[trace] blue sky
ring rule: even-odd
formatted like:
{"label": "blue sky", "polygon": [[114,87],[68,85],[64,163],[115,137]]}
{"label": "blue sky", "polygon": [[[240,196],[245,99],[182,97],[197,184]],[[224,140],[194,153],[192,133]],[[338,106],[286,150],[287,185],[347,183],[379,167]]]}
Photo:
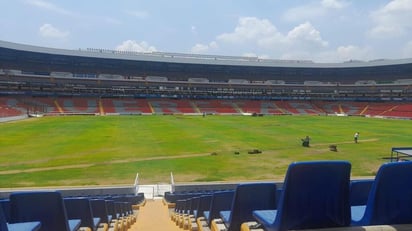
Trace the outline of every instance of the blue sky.
{"label": "blue sky", "polygon": [[275,59],[310,60],[317,62],[341,62],[351,60],[363,60],[412,58],[412,0],[233,0],[144,0],[0,0],[1,15],[0,20],[0,40],[26,44],[67,49],[92,48],[127,50],[146,52],[154,51],[239,56],[251,56]]}

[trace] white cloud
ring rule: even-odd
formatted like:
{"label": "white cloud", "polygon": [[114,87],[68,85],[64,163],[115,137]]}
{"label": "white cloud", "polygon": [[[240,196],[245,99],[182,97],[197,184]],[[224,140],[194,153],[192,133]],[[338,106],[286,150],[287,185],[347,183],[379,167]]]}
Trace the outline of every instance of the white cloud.
{"label": "white cloud", "polygon": [[375,23],[375,26],[368,32],[370,36],[378,38],[389,38],[398,37],[403,35],[408,32],[408,30],[412,29],[411,20],[412,22],[412,0],[393,0],[381,8],[373,12],[372,12],[370,16]]}
{"label": "white cloud", "polygon": [[134,40],[125,40],[127,41],[123,41],[122,44],[118,45],[115,49],[121,51],[125,51],[144,52],[154,52],[158,50],[153,46],[151,46],[146,42],[144,41],[140,42],[140,43]]}
{"label": "white cloud", "polygon": [[209,50],[209,46],[204,44],[194,44],[196,45],[191,48],[191,53],[207,53]]}
{"label": "white cloud", "polygon": [[49,38],[60,39],[64,39],[68,37],[70,33],[66,31],[62,31],[59,29],[50,24],[48,24],[46,23],[39,28],[39,32],[42,37]]}
{"label": "white cloud", "polygon": [[288,21],[298,22],[316,19],[317,18],[323,17],[329,13],[334,12],[331,10],[339,10],[345,8],[350,4],[348,2],[341,0],[323,0],[318,2],[311,2],[294,7],[289,9],[283,14],[283,18]]}
{"label": "white cloud", "polygon": [[276,26],[272,24],[269,20],[250,17],[239,18],[238,23],[233,31],[216,36],[216,40],[208,44],[197,44],[190,50],[194,53],[208,53],[213,50],[225,54],[230,54],[232,52],[255,56],[256,57],[263,57],[268,58],[270,53],[274,57],[288,57],[288,59],[305,57],[309,57],[314,52],[318,52],[328,47],[328,42],[323,39],[320,32],[309,22],[302,23],[286,33],[283,33],[277,30]]}
{"label": "white cloud", "polygon": [[192,47],[190,53],[199,54],[209,53],[210,52],[217,49],[218,47],[217,43],[214,41],[213,41],[208,44],[201,44],[199,43]]}
{"label": "white cloud", "polygon": [[262,37],[270,37],[277,34],[277,30],[275,26],[268,20],[264,19],[260,19],[253,17],[243,17],[238,19],[238,24],[232,33],[225,33],[218,36],[216,40],[226,42],[241,43],[246,42],[252,40],[256,40]]}
{"label": "white cloud", "polygon": [[285,34],[279,32],[275,26],[269,21],[265,19],[251,18],[241,18],[233,33],[227,33],[217,36],[217,41],[221,43],[246,43],[250,45],[250,47],[256,46],[259,48],[273,50],[287,50],[299,48],[316,48],[328,46],[328,42],[323,40],[319,31],[308,22],[306,22],[297,26]]}
{"label": "white cloud", "polygon": [[43,0],[27,0],[26,3],[33,6],[49,11],[54,12],[59,14],[68,15],[73,15],[73,13],[65,9],[51,3]]}
{"label": "white cloud", "polygon": [[287,36],[287,40],[297,45],[301,44],[305,46],[316,47],[326,47],[328,46],[328,42],[322,39],[322,38],[319,31],[315,28],[314,28],[312,24],[308,22],[299,25],[289,32],[288,32]]}

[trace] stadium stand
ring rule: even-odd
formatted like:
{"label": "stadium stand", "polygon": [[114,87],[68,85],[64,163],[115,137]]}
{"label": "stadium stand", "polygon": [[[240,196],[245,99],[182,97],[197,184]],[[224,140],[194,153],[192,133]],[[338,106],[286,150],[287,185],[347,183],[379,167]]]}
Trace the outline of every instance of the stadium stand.
{"label": "stadium stand", "polygon": [[[0,118],[66,115],[131,115],[176,114],[199,115],[215,114],[226,115],[337,115],[382,117],[412,119],[412,91],[411,87],[412,59],[338,63],[315,63],[304,60],[271,60],[242,57],[199,55],[157,52],[149,54],[121,52],[100,49],[74,50],[64,50],[31,46],[0,41]],[[172,192],[164,195],[163,205],[176,216],[186,214],[186,222],[180,222],[186,229],[210,230],[211,219],[218,219],[220,210],[231,210],[234,191],[192,191],[188,192]],[[69,226],[78,226],[84,221],[67,222],[65,218],[68,212],[61,208],[61,195],[53,195],[45,202],[23,201],[22,197],[44,193],[34,192],[15,193],[8,199],[1,200],[3,216],[1,230],[19,230],[14,222],[32,221],[30,230],[46,230],[53,225],[49,218],[60,214],[61,226],[53,230],[69,230]],[[136,220],[136,211],[145,204],[144,196],[100,195],[95,194],[90,199],[92,213],[101,219],[104,229],[117,230],[128,230]],[[352,181],[350,185],[349,205],[362,206],[369,212],[371,196],[379,197],[381,190],[378,186],[384,177],[378,175],[375,180]],[[386,224],[397,222],[412,223],[409,219],[410,211],[402,206],[410,203],[407,198],[395,194],[389,197],[396,201],[384,202],[399,208],[405,216],[378,222]],[[286,205],[290,187],[289,176],[285,179],[285,187],[277,190],[279,205],[278,215],[287,213]],[[333,223],[320,221],[305,223],[298,227],[346,226],[346,214],[342,221]],[[199,198],[198,206],[183,208],[179,201],[187,201]],[[304,174],[296,179],[299,184],[308,185]],[[303,189],[310,191],[308,195],[322,187],[315,187],[319,182],[315,180],[315,186]],[[47,212],[58,210],[47,218],[41,216],[48,206]],[[393,180],[391,187],[400,186],[400,180]],[[324,183],[329,177],[314,177]],[[363,223],[375,224],[373,219],[367,222],[362,218]],[[317,213],[307,212],[307,214],[321,214],[318,207]],[[278,223],[274,219],[273,227],[277,227]],[[260,221],[265,219],[257,213]],[[248,223],[247,228],[252,228],[252,223]],[[317,192],[324,198],[326,194]],[[342,201],[346,203],[346,193]],[[53,200],[58,202],[51,206]],[[390,216],[395,214],[388,210]],[[341,210],[346,212],[346,207]]]}
{"label": "stadium stand", "polygon": [[110,99],[106,98],[102,99],[86,97],[78,97],[74,98],[62,97],[56,99],[41,97],[17,97],[8,96],[4,97],[0,97],[0,117],[5,117],[27,115],[88,115],[149,115],[158,114],[162,115],[173,114],[199,115],[208,114],[233,115],[338,115],[361,116],[374,116],[394,118],[412,118],[412,103],[376,102],[335,102],[313,101],[309,102],[305,101],[273,101],[227,100],[212,100],[164,99],[138,99],[128,98]]}
{"label": "stadium stand", "polygon": [[100,49],[76,50],[71,51],[31,46],[0,41],[0,117],[7,117],[37,111],[51,115],[68,114],[227,114],[260,114],[264,115],[291,114],[338,114],[406,118],[412,118],[411,107],[412,93],[409,76],[412,69],[412,60],[407,59],[375,62],[354,62],[322,64],[304,61],[296,61],[253,59],[246,59],[242,57],[225,57],[180,54],[176,55],[130,54],[122,52],[107,52]]}

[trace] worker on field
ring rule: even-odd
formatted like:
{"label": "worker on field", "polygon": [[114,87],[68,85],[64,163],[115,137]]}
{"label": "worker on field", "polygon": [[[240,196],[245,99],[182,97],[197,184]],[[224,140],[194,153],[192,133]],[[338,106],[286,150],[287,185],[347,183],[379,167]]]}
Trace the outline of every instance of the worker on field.
{"label": "worker on field", "polygon": [[358,143],[359,133],[360,132],[356,132],[354,135],[354,142],[357,143]]}
{"label": "worker on field", "polygon": [[301,139],[302,143],[302,146],[305,147],[309,147],[310,139],[310,138],[311,137],[307,136],[303,139]]}

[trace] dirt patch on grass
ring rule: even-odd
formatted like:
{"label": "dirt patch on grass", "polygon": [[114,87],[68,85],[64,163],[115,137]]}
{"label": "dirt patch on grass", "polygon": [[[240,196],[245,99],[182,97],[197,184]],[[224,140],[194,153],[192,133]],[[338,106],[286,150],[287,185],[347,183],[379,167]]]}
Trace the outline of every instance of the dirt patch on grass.
{"label": "dirt patch on grass", "polygon": [[[353,141],[342,141],[344,142],[328,143],[319,143],[311,144],[310,146],[316,147],[317,146],[326,146],[331,145],[335,144],[333,145],[344,144],[350,144],[355,142]],[[361,140],[357,141],[360,143],[365,142],[375,142],[380,140],[378,139],[363,139],[365,140]]]}
{"label": "dirt patch on grass", "polygon": [[183,158],[187,158],[204,156],[208,156],[211,154],[189,154],[191,155],[169,156],[162,156],[154,157],[140,158],[128,159],[116,160],[108,162],[104,162],[93,164],[94,163],[89,164],[67,165],[57,166],[53,167],[33,168],[26,169],[20,170],[10,170],[0,171],[0,175],[6,175],[24,173],[38,172],[54,170],[74,169],[79,168],[86,168],[94,166],[112,164],[128,163],[152,160],[178,159]]}

